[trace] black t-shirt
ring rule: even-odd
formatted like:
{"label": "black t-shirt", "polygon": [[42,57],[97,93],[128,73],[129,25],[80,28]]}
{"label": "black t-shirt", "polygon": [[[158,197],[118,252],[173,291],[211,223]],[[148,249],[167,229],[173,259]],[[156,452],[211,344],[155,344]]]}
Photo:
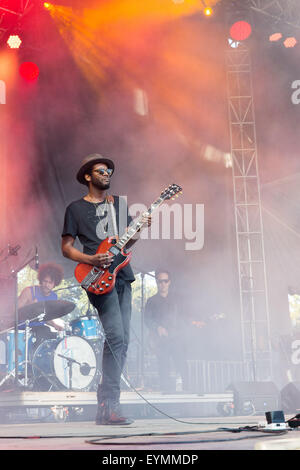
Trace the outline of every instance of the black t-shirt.
{"label": "black t-shirt", "polygon": [[[78,238],[83,247],[84,254],[94,255],[96,252],[100,243],[108,237],[116,235],[114,229],[113,216],[106,203],[92,203],[82,198],[71,203],[67,208],[65,214],[62,236],[71,235],[74,239]],[[114,200],[115,218],[119,237],[123,235],[126,229],[132,221],[132,219],[128,212],[126,201],[123,197],[114,196]],[[133,282],[135,279],[131,266],[129,264],[119,271],[117,277]]]}
{"label": "black t-shirt", "polygon": [[158,326],[161,326],[165,328],[170,332],[174,334],[178,333],[181,328],[181,320],[180,316],[181,312],[179,312],[178,303],[173,296],[169,294],[167,297],[163,297],[159,294],[156,294],[148,299],[145,308],[145,322],[149,329],[156,332]]}

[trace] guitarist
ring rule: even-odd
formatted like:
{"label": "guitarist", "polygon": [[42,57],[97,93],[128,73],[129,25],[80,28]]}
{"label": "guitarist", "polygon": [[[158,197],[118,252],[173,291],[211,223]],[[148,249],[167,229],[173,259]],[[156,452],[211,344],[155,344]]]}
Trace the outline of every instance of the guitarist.
{"label": "guitarist", "polygon": [[182,391],[188,391],[187,345],[186,338],[186,331],[187,313],[180,305],[178,297],[175,292],[170,289],[172,283],[170,274],[167,270],[162,268],[155,272],[155,278],[157,286],[157,294],[148,299],[145,308],[145,322],[149,330],[149,334],[150,346],[157,358],[158,372],[161,392],[166,393],[173,393],[175,390],[171,377],[172,368],[180,377],[182,384]]}
{"label": "guitarist", "polygon": [[[115,230],[118,229],[119,235],[123,233],[132,220],[128,213],[127,206],[123,198],[116,196],[110,196],[106,193],[110,187],[110,181],[115,169],[114,162],[97,154],[88,155],[83,161],[77,174],[78,182],[88,187],[88,193],[82,198],[71,203],[66,209],[62,237],[62,252],[64,256],[78,263],[83,263],[104,268],[109,267],[113,259],[113,255],[109,252],[95,254],[99,245],[105,238],[116,235]],[[102,365],[102,382],[98,385],[97,396],[98,405],[96,419],[96,424],[113,425],[128,425],[134,421],[122,416],[120,409],[120,380],[128,349],[131,311],[131,284],[135,279],[130,263],[118,272],[115,286],[111,292],[101,295],[97,295],[87,292],[90,301],[97,310],[106,336],[103,352]],[[74,245],[77,237],[83,246],[83,252],[77,249]],[[151,223],[151,216],[145,216],[143,220],[149,227]],[[127,246],[130,247],[136,242],[137,238],[129,242]]]}

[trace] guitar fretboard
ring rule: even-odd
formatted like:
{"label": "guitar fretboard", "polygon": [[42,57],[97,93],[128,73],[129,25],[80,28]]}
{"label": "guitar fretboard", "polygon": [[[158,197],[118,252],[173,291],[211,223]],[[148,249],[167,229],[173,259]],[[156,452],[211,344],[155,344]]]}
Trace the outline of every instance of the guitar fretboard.
{"label": "guitar fretboard", "polygon": [[[116,245],[116,246],[119,250],[123,249],[126,245],[135,235],[142,227],[144,224],[142,221],[143,215],[141,215],[135,222],[130,225],[128,229],[124,234],[119,240]],[[153,211],[157,209],[164,201],[166,199],[163,197],[161,197],[154,201],[148,209],[146,213],[149,215],[151,215]]]}

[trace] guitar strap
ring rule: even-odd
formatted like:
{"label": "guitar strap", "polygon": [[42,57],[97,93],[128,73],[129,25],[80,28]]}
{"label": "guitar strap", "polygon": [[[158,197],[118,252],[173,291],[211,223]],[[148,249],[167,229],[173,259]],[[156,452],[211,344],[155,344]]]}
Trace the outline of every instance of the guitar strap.
{"label": "guitar strap", "polygon": [[117,239],[118,237],[118,229],[116,219],[116,213],[114,205],[114,197],[111,195],[107,195],[106,200],[107,201],[111,219],[112,220],[112,224],[114,235]]}

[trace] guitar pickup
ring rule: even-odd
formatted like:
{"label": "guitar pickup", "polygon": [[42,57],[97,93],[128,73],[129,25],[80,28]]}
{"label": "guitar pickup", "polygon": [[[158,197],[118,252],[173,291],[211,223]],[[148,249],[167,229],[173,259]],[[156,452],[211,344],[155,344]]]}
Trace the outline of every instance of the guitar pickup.
{"label": "guitar pickup", "polygon": [[121,252],[120,251],[116,246],[112,246],[109,250],[109,252],[113,254],[113,255],[117,255]]}

